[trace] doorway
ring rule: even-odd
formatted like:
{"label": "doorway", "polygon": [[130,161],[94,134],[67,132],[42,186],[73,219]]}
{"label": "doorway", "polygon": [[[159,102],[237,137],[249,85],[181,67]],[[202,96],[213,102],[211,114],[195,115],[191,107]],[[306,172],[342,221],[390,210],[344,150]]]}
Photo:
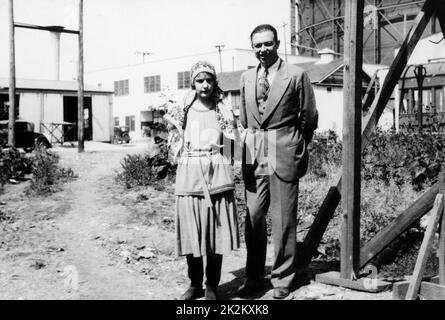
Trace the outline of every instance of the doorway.
{"label": "doorway", "polygon": [[[78,116],[77,112],[78,108],[78,98],[75,96],[63,96],[63,121],[65,122],[76,123],[73,129],[69,131],[69,127],[64,126],[65,141],[78,141],[77,122]],[[93,134],[92,125],[92,97],[84,97],[84,140],[88,141],[92,139]]]}

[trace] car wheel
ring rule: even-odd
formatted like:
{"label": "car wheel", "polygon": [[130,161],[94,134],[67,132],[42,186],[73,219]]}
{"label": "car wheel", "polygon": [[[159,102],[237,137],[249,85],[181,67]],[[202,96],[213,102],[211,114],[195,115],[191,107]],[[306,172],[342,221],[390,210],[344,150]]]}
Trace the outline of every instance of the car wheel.
{"label": "car wheel", "polygon": [[39,140],[36,140],[35,144],[35,148],[38,149],[45,149],[49,148],[48,143],[45,141],[41,139],[37,139]]}

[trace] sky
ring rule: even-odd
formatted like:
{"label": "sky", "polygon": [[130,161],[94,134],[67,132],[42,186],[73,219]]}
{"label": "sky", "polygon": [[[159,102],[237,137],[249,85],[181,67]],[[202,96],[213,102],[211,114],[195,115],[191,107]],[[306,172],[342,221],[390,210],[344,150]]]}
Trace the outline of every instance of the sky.
{"label": "sky", "polygon": [[[142,56],[135,52],[151,52],[145,59],[154,60],[216,50],[215,45],[223,45],[227,48],[250,48],[249,36],[252,29],[258,24],[269,23],[275,26],[282,40],[286,30],[286,39],[289,43],[290,0],[84,0],[84,56],[86,72],[115,66],[121,66],[142,62]],[[78,0],[14,0],[14,22],[34,24],[43,26],[54,25],[62,25],[68,29],[78,30]],[[45,78],[50,64],[50,37],[48,32],[20,28],[16,28],[16,69],[17,77],[30,78]],[[61,79],[71,79],[76,76],[77,52],[77,35],[61,34]],[[9,77],[9,39],[8,0],[0,0],[0,77]],[[280,51],[284,52],[283,40]],[[283,29],[283,23],[289,24]],[[287,51],[291,52],[288,44]]]}

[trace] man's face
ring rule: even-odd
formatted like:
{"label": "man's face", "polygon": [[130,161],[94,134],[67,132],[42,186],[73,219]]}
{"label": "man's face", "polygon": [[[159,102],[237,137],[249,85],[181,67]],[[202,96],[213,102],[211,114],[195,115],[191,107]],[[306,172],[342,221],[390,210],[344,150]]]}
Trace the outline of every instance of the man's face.
{"label": "man's face", "polygon": [[254,34],[252,38],[252,46],[256,57],[260,62],[262,66],[267,67],[271,66],[277,59],[278,55],[277,51],[280,43],[279,40],[275,40],[273,32],[269,30],[265,30]]}
{"label": "man's face", "polygon": [[196,77],[194,81],[194,83],[195,89],[199,97],[205,100],[209,99],[212,95],[213,91],[215,87],[215,81],[213,77],[209,74],[205,72],[200,72]]}

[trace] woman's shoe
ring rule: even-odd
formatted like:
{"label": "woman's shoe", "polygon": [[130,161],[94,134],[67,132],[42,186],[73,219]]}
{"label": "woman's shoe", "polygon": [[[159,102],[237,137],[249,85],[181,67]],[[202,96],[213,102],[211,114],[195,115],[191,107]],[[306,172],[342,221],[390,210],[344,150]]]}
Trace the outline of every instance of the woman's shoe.
{"label": "woman's shoe", "polygon": [[200,298],[204,296],[204,292],[202,288],[203,287],[194,287],[192,286],[184,292],[179,299],[180,300],[192,300]]}

